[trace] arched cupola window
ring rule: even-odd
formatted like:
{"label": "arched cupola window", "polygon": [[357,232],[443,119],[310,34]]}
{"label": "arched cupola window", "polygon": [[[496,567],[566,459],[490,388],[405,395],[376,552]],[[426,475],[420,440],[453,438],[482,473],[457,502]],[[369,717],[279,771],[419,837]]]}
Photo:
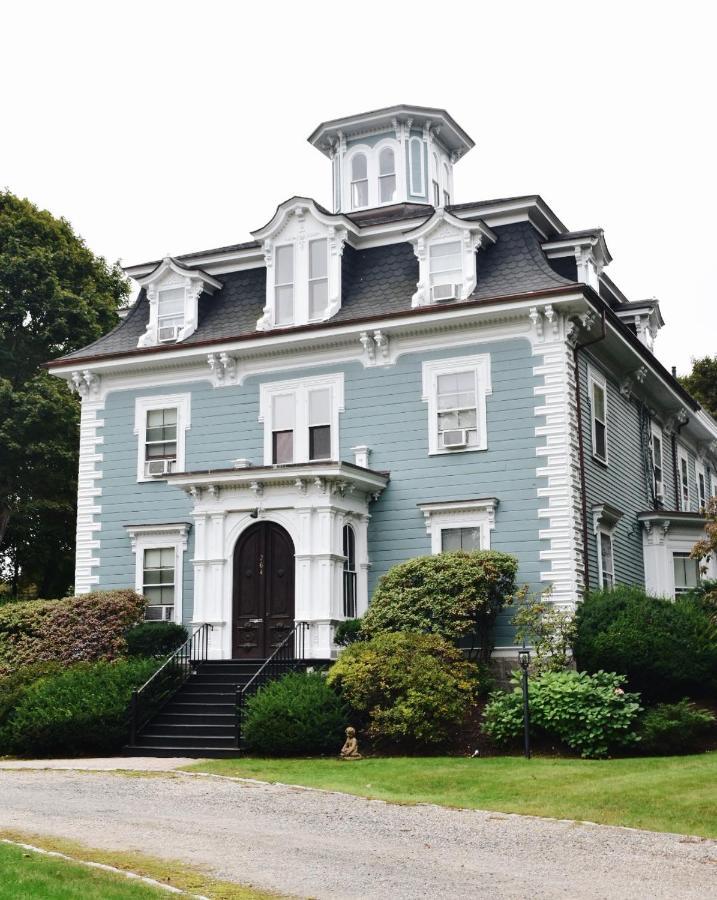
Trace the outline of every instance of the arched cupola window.
{"label": "arched cupola window", "polygon": [[395,155],[394,150],[390,147],[383,147],[380,152],[379,157],[379,203],[391,203],[395,201],[396,193],[396,178]]}
{"label": "arched cupola window", "polygon": [[368,206],[369,199],[368,163],[366,154],[362,153],[357,153],[351,161],[351,205],[353,209],[356,209]]}

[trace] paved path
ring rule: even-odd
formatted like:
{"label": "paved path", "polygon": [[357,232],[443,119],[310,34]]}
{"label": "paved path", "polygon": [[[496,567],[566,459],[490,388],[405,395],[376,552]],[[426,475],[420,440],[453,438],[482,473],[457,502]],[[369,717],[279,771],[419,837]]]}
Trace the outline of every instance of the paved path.
{"label": "paved path", "polygon": [[132,770],[141,771],[169,771],[190,765],[199,761],[194,758],[122,757],[104,757],[100,758],[43,759],[25,760],[8,760],[0,761],[0,770],[29,769],[37,770],[52,769],[84,770],[97,771]]}
{"label": "paved path", "polygon": [[0,772],[0,827],[66,837],[99,848],[136,850],[205,867],[224,878],[309,898],[400,900],[407,898],[591,898],[666,898],[683,900],[717,897],[717,842],[671,835],[491,813],[393,805],[349,796],[255,783],[180,775],[128,778],[120,774],[18,770]]}

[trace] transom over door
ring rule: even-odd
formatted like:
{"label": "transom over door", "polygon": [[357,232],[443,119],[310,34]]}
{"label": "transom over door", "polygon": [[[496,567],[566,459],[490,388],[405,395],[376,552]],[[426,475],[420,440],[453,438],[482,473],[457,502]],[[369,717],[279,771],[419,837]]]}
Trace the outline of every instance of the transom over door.
{"label": "transom over door", "polygon": [[266,659],[285,637],[294,624],[294,547],[291,538],[284,528],[273,522],[258,522],[250,527],[240,537],[234,549],[232,651],[233,658]]}

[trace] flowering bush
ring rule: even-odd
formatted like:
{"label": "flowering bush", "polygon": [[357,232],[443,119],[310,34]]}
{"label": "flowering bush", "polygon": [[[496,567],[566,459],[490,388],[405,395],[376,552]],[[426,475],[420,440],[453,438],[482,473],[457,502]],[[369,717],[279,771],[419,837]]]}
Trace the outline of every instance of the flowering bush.
{"label": "flowering bush", "polygon": [[[559,741],[586,758],[602,758],[613,750],[633,745],[639,740],[635,728],[641,708],[638,694],[625,693],[621,686],[625,679],[613,673],[599,672],[592,674],[567,671],[563,672],[547,672],[529,681],[529,694],[531,734],[542,734]],[[514,676],[515,686],[511,692],[497,692],[492,694],[486,707],[483,729],[496,743],[505,745],[515,742],[523,732],[522,694],[520,676],[517,672]]]}
{"label": "flowering bush", "polygon": [[404,633],[381,633],[371,640],[355,642],[347,647],[329,672],[328,682],[339,690],[360,721],[367,723],[367,735],[379,744],[390,744],[398,747],[434,749],[453,740],[476,691],[475,666],[464,661],[460,651],[439,635]]}
{"label": "flowering bush", "polygon": [[127,648],[125,636],[128,629],[142,619],[145,603],[145,599],[130,589],[92,593],[53,601],[40,600],[18,603],[11,603],[0,606],[0,674],[41,661],[56,661],[66,663],[104,659],[110,660],[125,654]]}
{"label": "flowering bush", "polygon": [[480,642],[482,659],[486,662],[492,649],[491,633],[497,614],[514,593],[517,560],[510,555],[494,551],[456,551],[412,559],[393,567],[381,579],[363,620],[362,631],[369,637],[385,632],[419,632],[436,634],[454,642],[469,634],[476,634]]}

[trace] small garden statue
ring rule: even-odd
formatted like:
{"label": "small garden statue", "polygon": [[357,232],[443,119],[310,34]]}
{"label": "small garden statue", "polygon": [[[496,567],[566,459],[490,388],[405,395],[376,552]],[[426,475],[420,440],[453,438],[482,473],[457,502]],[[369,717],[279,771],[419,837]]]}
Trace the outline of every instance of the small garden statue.
{"label": "small garden statue", "polygon": [[361,759],[362,757],[358,749],[358,742],[356,736],[356,732],[354,728],[350,726],[346,728],[346,740],[340,752],[340,758],[344,760],[354,760]]}

